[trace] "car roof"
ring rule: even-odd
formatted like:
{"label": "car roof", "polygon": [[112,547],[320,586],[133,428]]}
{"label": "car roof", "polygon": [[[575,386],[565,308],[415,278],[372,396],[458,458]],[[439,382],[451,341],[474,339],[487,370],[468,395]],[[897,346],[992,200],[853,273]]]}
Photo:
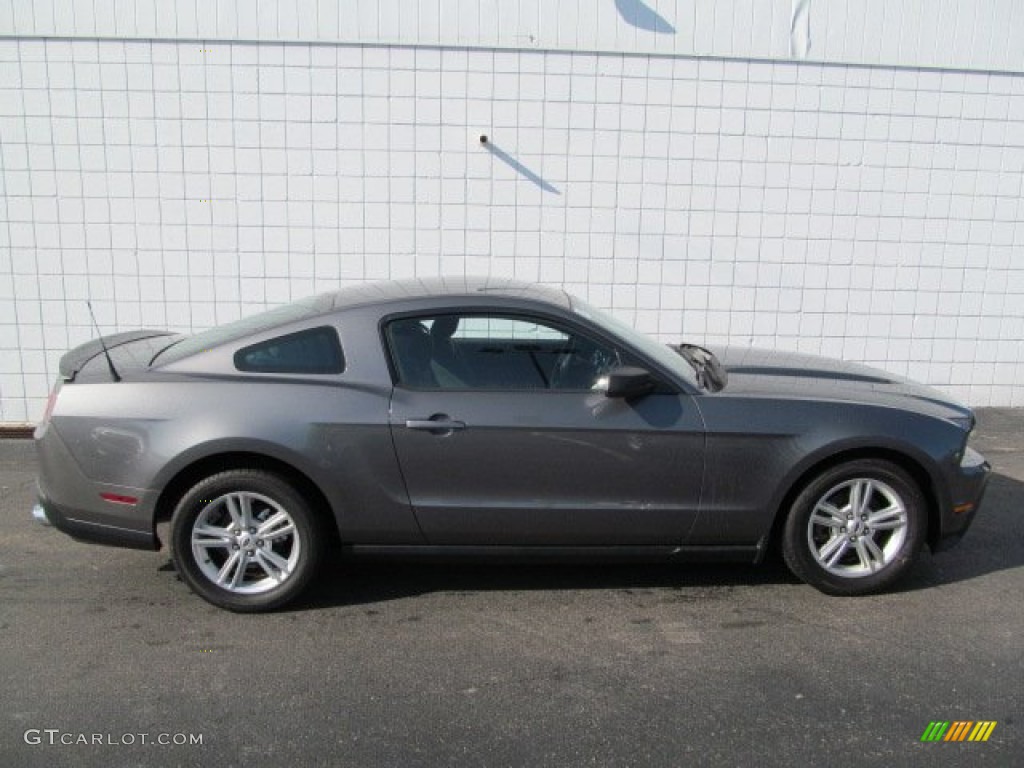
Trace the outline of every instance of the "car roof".
{"label": "car roof", "polygon": [[565,309],[571,309],[570,297],[561,289],[505,278],[467,276],[463,277],[439,277],[402,279],[386,281],[365,282],[342,288],[332,294],[326,294],[334,299],[331,303],[333,309],[339,309],[374,304],[430,298],[478,298],[482,295],[533,300],[554,304]]}
{"label": "car roof", "polygon": [[446,277],[363,282],[333,291],[319,294],[223,325],[217,326],[179,340],[152,358],[166,366],[205,350],[271,332],[294,323],[304,322],[336,312],[362,307],[379,306],[428,299],[478,300],[489,297],[534,301],[572,310],[572,301],[568,294],[558,289],[505,278],[471,277]]}

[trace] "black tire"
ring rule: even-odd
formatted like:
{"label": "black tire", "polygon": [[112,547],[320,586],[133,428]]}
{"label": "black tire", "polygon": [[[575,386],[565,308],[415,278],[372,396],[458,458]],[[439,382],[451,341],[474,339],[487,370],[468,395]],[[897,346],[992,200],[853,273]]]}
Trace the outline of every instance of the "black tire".
{"label": "black tire", "polygon": [[[838,465],[825,470],[810,481],[797,496],[787,516],[782,534],[782,554],[787,565],[795,576],[824,593],[839,596],[852,596],[876,593],[889,587],[909,569],[916,558],[926,537],[927,509],[925,497],[914,479],[899,466],[885,460],[861,459]],[[856,492],[863,513],[850,517]],[[906,514],[899,515],[898,504]],[[817,508],[815,523],[810,522]],[[878,527],[872,530],[872,519]]]}
{"label": "black tire", "polygon": [[[218,607],[237,612],[259,612],[277,609],[295,599],[306,587],[317,571],[324,548],[321,521],[300,492],[280,476],[257,469],[237,469],[217,473],[197,483],[181,498],[173,514],[170,539],[172,559],[179,574],[196,594]],[[224,537],[206,537],[202,541],[222,541],[231,543],[193,546],[193,534],[201,515],[204,527],[228,532],[228,525],[238,532]],[[223,586],[215,582],[217,568],[228,568],[227,573],[239,576],[238,584]],[[244,531],[234,521],[240,519],[230,511],[239,512],[243,507],[251,511],[251,527]],[[277,526],[264,532],[266,539],[258,538],[272,516],[281,512]],[[276,569],[272,562],[288,564],[288,569]],[[235,556],[233,569],[226,561]]]}

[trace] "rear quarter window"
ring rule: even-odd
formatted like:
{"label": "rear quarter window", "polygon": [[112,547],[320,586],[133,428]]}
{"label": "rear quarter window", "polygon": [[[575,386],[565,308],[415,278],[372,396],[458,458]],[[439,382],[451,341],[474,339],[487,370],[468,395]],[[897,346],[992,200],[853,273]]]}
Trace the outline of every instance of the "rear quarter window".
{"label": "rear quarter window", "polygon": [[343,372],[345,363],[343,353],[337,333],[333,327],[319,327],[273,338],[238,350],[234,356],[235,367],[240,371],[268,373],[324,374],[337,374]]}

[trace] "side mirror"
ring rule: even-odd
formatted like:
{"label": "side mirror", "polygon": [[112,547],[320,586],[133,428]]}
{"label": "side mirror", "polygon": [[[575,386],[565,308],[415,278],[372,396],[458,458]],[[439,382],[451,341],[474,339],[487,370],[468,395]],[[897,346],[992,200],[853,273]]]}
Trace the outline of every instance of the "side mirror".
{"label": "side mirror", "polygon": [[604,388],[605,396],[611,398],[620,398],[629,399],[643,396],[650,393],[655,387],[655,380],[647,370],[641,368],[628,366],[621,366],[611,370],[606,377],[607,382]]}

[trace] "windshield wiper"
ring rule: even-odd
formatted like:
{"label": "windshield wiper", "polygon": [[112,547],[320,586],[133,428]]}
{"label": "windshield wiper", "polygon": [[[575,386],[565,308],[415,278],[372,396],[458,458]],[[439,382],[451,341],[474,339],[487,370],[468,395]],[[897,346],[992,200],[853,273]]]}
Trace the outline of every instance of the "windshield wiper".
{"label": "windshield wiper", "polygon": [[671,346],[694,368],[699,385],[711,392],[718,392],[726,386],[728,379],[728,374],[716,356],[708,349],[693,344],[680,344]]}

